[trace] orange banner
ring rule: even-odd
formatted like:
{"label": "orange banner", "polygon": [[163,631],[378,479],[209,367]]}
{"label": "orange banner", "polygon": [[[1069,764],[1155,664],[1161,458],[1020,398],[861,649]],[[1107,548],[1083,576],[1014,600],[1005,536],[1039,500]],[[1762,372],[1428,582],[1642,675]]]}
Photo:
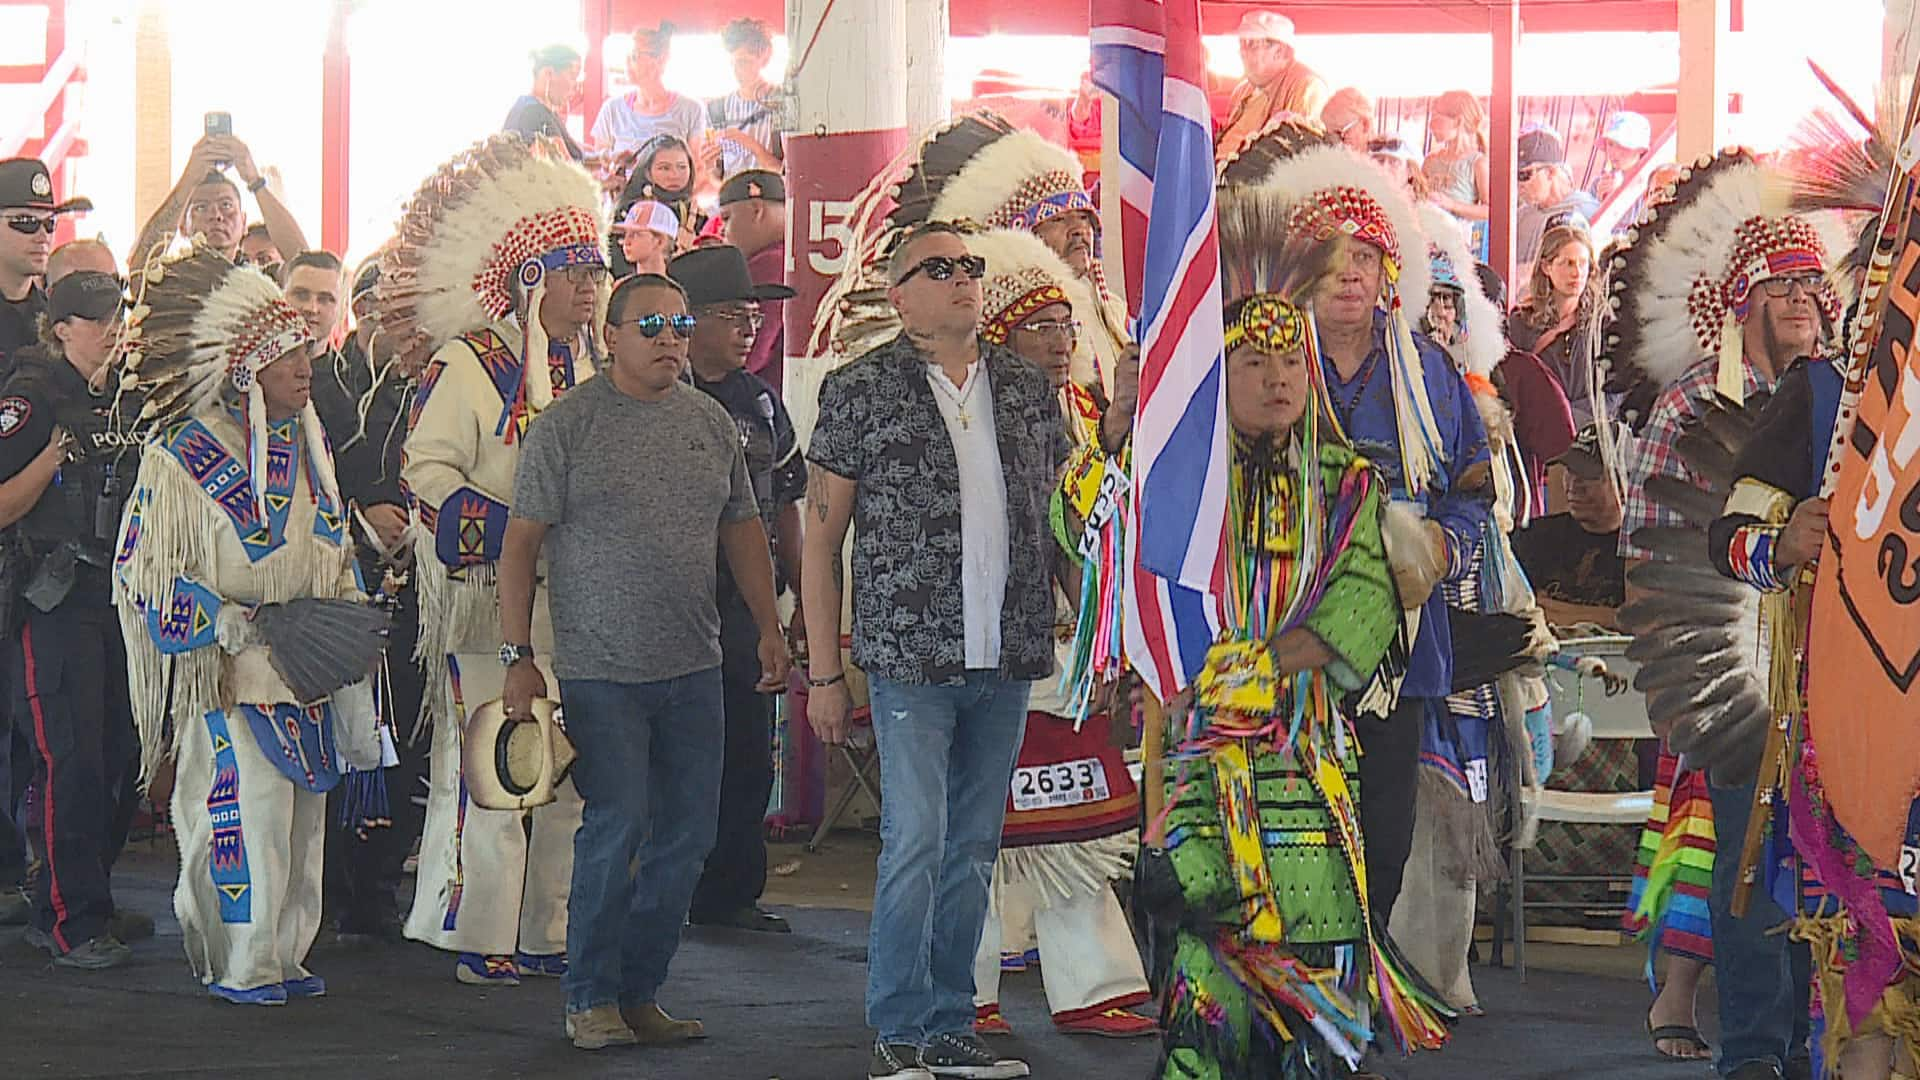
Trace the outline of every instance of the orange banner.
{"label": "orange banner", "polygon": [[1837,819],[1884,870],[1897,869],[1911,803],[1920,785],[1920,475],[1920,294],[1920,202],[1910,190],[1893,262],[1887,299],[1858,402],[1858,418],[1840,459],[1840,474],[1831,499],[1827,545],[1819,567],[1807,643],[1809,724],[1825,793]]}

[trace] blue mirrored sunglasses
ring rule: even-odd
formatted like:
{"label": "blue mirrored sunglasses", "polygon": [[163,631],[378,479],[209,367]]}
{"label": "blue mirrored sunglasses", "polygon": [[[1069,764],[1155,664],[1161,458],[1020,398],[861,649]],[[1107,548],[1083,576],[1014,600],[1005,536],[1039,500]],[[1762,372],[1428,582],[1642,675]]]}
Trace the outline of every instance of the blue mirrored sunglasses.
{"label": "blue mirrored sunglasses", "polygon": [[630,321],[631,325],[635,326],[645,338],[654,339],[670,327],[679,338],[689,339],[697,324],[697,318],[691,314],[671,315],[654,314]]}

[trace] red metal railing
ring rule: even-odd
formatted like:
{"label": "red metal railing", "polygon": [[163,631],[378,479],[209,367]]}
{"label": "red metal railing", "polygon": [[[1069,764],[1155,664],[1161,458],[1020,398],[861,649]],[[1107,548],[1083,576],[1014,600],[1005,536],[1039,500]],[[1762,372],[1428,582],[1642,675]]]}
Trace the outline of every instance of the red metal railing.
{"label": "red metal railing", "polygon": [[[67,37],[67,4],[61,0],[0,0],[0,8],[45,8],[45,41],[40,64],[0,65],[0,85],[35,87],[18,115],[23,117],[21,128],[0,139],[0,159],[24,156],[37,157],[49,167],[57,202],[72,193],[71,162],[87,153],[84,141],[79,138],[80,117],[77,110],[68,110],[69,92],[85,81],[78,48],[69,48]],[[75,227],[72,218],[63,217],[56,243],[72,239]]]}

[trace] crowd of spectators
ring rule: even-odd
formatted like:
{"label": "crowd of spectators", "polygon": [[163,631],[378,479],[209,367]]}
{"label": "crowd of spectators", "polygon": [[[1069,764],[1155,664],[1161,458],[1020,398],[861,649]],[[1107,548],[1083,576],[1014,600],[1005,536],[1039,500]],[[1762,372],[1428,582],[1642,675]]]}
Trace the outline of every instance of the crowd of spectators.
{"label": "crowd of spectators", "polygon": [[[737,88],[705,103],[671,89],[665,80],[675,32],[669,23],[635,31],[626,63],[627,90],[608,98],[577,140],[567,122],[580,92],[583,57],[568,45],[533,50],[528,91],[511,104],[503,128],[555,139],[601,179],[613,216],[610,256],[616,276],[647,275],[658,323],[691,344],[694,383],[719,398],[724,383],[741,399],[729,412],[779,409],[786,349],[782,316],[788,213],[783,144],[784,88],[767,75],[774,43],[765,23],[738,18],[721,33]],[[0,380],[42,335],[41,322],[108,321],[120,313],[48,301],[63,275],[85,271],[135,283],[161,253],[193,236],[234,261],[274,276],[319,341],[312,358],[314,393],[363,532],[361,558],[370,578],[406,564],[406,513],[396,471],[414,389],[411,375],[386,363],[369,299],[380,276],[371,263],[350,275],[339,254],[315,249],[276,192],[277,179],[234,134],[210,134],[195,145],[179,178],[121,263],[98,241],[52,242],[61,219],[89,208],[80,202],[0,206]],[[1648,120],[1624,111],[1611,116],[1597,140],[1602,167],[1588,192],[1577,186],[1561,133],[1539,126],[1519,134],[1512,219],[1518,270],[1512,305],[1496,275],[1490,281],[1513,351],[1501,378],[1528,471],[1528,499],[1541,541],[1515,540],[1549,599],[1568,595],[1618,603],[1620,561],[1610,556],[1622,511],[1607,480],[1548,467],[1569,442],[1562,415],[1581,433],[1603,419],[1607,402],[1594,374],[1590,330],[1597,315],[1594,276],[1608,242],[1591,224],[1603,201],[1628,187],[1651,149]],[[1471,92],[1452,90],[1433,100],[1423,132],[1382,131],[1374,102],[1359,87],[1332,88],[1296,54],[1291,22],[1272,12],[1252,12],[1238,30],[1244,77],[1233,90],[1217,139],[1224,160],[1286,115],[1305,116],[1400,179],[1417,197],[1457,219],[1475,254],[1485,260],[1492,205],[1486,109]],[[340,821],[329,850],[328,902],[342,940],[391,938],[398,934],[396,887],[419,808],[397,799],[391,830],[370,833],[364,821]],[[17,825],[27,784],[54,763],[34,760],[20,721],[20,688],[6,688],[13,722],[0,726],[0,924],[32,922],[47,905],[36,875],[54,872],[39,844],[40,868],[29,871],[27,842]],[[56,963],[106,968],[127,961],[125,941],[152,934],[152,920],[117,910],[106,896],[98,941],[52,948]],[[1077,274],[1093,274],[1099,242],[1091,216],[1066,215],[1036,230]],[[706,298],[673,275],[676,260],[716,245],[749,277]],[[1098,161],[1101,101],[1084,78],[1070,108],[1070,141],[1093,175]],[[711,920],[769,930],[753,883],[707,914]],[[768,509],[767,533],[797,529],[796,492]],[[1568,536],[1611,558],[1562,573]],[[400,753],[413,791],[426,767],[419,753]],[[1430,314],[1447,338],[1464,313],[1448,307]],[[0,397],[0,440],[18,422]],[[781,587],[797,586],[798,564],[777,568]],[[1673,174],[1655,169],[1645,186],[1656,195]],[[743,805],[765,806],[765,787],[757,781]],[[669,321],[691,315],[702,339]],[[750,835],[722,839],[738,849],[759,843]],[[775,548],[789,554],[798,542],[781,534]],[[1596,590],[1580,574],[1611,578]],[[0,482],[0,520],[11,509]]]}

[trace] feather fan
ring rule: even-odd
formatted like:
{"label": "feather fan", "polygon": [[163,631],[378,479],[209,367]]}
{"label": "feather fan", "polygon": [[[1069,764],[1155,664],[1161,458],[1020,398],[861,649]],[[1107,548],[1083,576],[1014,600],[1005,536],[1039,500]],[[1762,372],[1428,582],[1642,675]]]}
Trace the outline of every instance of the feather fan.
{"label": "feather fan", "polygon": [[385,651],[391,615],[383,608],[355,600],[304,598],[258,606],[251,619],[267,644],[271,665],[302,704],[323,700],[337,690],[368,677]]}
{"label": "feather fan", "polygon": [[1705,530],[1722,512],[1731,484],[1731,464],[1752,434],[1753,422],[1769,398],[1758,394],[1741,406],[1715,400],[1687,425],[1678,446],[1683,459],[1710,484],[1706,492],[1680,481],[1657,476],[1646,485],[1646,496],[1659,511],[1680,516],[1683,525],[1636,529],[1631,540],[1657,558],[1630,568],[1627,579],[1637,596],[1619,611],[1620,626],[1635,635],[1626,655],[1641,665],[1634,684],[1645,693],[1649,720],[1690,763],[1710,768],[1715,782],[1724,785],[1752,779],[1772,717],[1767,695],[1768,673],[1760,662],[1759,593],[1720,575],[1711,564]]}

